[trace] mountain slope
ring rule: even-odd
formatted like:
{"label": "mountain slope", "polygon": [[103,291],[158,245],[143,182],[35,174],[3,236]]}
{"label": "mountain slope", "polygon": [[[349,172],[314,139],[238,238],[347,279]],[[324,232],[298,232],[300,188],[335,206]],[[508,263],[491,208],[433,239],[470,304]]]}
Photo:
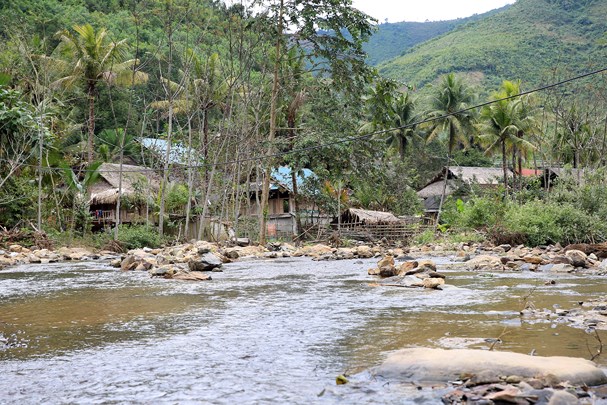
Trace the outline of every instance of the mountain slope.
{"label": "mountain slope", "polygon": [[368,55],[367,62],[372,65],[375,65],[401,55],[414,46],[446,33],[462,25],[481,20],[497,13],[509,7],[509,5],[483,14],[478,14],[465,18],[443,21],[413,22],[385,23],[378,26],[378,30],[365,45],[364,48]]}
{"label": "mountain slope", "polygon": [[379,70],[383,75],[404,81],[418,88],[432,82],[440,75],[451,72],[465,73],[477,83],[493,89],[504,79],[522,79],[526,88],[553,81],[557,77],[561,77],[595,68],[607,63],[605,59],[605,47],[600,43],[607,30],[607,0],[520,0],[512,6],[488,18],[458,27],[452,32],[430,40],[413,48],[404,54],[379,66]]}

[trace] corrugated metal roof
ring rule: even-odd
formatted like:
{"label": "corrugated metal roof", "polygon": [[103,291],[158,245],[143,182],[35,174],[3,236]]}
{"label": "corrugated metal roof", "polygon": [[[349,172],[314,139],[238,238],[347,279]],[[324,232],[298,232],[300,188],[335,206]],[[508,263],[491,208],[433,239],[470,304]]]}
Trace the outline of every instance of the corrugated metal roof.
{"label": "corrugated metal roof", "polygon": [[[201,166],[204,164],[204,160],[200,153],[192,148],[188,148],[180,144],[176,144],[172,143],[169,155],[169,163],[183,165],[188,165],[188,158],[189,158],[191,166]],[[143,146],[153,151],[158,154],[160,158],[164,161],[168,144],[166,140],[155,138],[143,138],[139,141]]]}

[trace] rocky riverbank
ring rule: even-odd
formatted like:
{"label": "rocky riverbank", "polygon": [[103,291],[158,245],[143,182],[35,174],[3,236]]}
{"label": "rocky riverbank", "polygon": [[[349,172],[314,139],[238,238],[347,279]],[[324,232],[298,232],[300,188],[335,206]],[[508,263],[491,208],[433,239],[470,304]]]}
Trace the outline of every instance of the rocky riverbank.
{"label": "rocky riverbank", "polygon": [[383,364],[372,371],[374,376],[384,379],[389,383],[414,383],[420,391],[428,387],[446,392],[442,398],[444,404],[589,404],[604,400],[607,375],[592,362],[584,359],[565,357],[547,357],[533,356],[516,353],[481,350],[450,350],[419,348],[411,348],[392,353]]}

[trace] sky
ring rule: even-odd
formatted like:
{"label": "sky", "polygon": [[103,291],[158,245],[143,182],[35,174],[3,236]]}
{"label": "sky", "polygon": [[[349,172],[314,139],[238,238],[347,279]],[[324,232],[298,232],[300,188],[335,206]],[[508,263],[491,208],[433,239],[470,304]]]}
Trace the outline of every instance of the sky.
{"label": "sky", "polygon": [[456,19],[482,13],[505,5],[514,3],[516,0],[353,0],[353,6],[377,19],[380,23],[386,20],[393,23],[403,21],[424,21],[428,20],[432,21]]}

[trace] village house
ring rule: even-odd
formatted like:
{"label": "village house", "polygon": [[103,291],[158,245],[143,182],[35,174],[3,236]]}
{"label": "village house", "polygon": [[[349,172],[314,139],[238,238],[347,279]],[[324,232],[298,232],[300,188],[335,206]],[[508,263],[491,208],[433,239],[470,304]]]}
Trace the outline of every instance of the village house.
{"label": "village house", "polygon": [[[291,237],[297,234],[295,194],[290,167],[282,166],[272,170],[268,206],[268,219],[267,224],[269,237]],[[316,206],[299,195],[299,216],[304,228],[312,225],[326,223],[330,220],[329,216],[322,214]],[[259,206],[257,202],[261,197],[262,183],[249,183],[249,203],[242,208],[241,215],[252,217],[259,217]],[[302,169],[296,176],[296,186],[299,190],[307,179],[316,176],[310,169]]]}
{"label": "village house", "polygon": [[116,218],[116,212],[120,186],[122,189],[122,196],[120,212],[120,223],[131,223],[153,221],[147,207],[157,194],[160,186],[160,178],[155,172],[148,168],[134,165],[122,165],[122,184],[120,185],[120,165],[112,163],[103,163],[98,170],[100,179],[91,186],[89,190],[90,197],[89,201],[90,211],[93,218],[93,228],[100,228],[114,225]]}
{"label": "village house", "polygon": [[[474,184],[481,188],[492,188],[496,187],[503,182],[503,169],[490,167],[470,167],[459,166],[455,167],[450,167],[447,176],[447,183],[445,195],[448,196],[459,190],[461,186]],[[437,214],[444,185],[446,170],[444,167],[427,185],[417,192],[418,197],[422,199],[426,216],[433,216]],[[512,177],[512,171],[508,168],[508,177]]]}

